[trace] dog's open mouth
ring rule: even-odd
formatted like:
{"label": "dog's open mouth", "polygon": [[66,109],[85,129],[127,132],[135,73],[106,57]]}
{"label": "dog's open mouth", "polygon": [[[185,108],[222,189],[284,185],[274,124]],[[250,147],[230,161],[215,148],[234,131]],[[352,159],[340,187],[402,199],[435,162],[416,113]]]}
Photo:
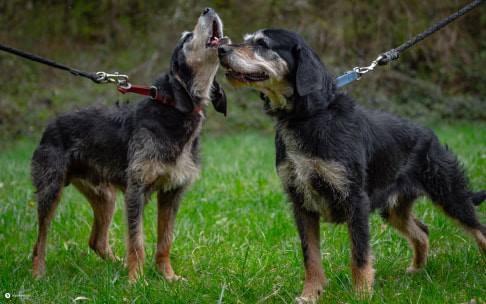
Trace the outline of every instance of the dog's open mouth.
{"label": "dog's open mouth", "polygon": [[215,48],[217,48],[223,41],[222,33],[222,29],[220,23],[215,18],[212,23],[212,32],[207,42],[206,47]]}
{"label": "dog's open mouth", "polygon": [[261,72],[245,73],[237,72],[232,70],[228,70],[225,74],[227,78],[233,79],[236,80],[243,82],[258,82],[267,80],[271,77],[265,73]]}

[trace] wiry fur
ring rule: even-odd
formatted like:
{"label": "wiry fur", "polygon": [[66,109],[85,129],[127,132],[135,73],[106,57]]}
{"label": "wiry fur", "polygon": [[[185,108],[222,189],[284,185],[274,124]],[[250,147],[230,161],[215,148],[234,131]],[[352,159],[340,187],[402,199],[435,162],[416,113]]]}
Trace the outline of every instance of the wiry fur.
{"label": "wiry fur", "polygon": [[197,178],[199,170],[199,136],[204,116],[201,112],[193,110],[210,99],[218,112],[226,113],[226,97],[214,78],[219,65],[215,48],[207,47],[207,41],[212,37],[215,26],[221,26],[218,33],[222,34],[221,22],[214,10],[206,9],[200,17],[194,31],[184,34],[173,52],[170,71],[158,78],[155,84],[160,94],[174,101],[172,106],[149,99],[145,99],[137,103],[110,107],[92,107],[60,116],[48,125],[32,158],[32,179],[37,191],[39,234],[33,253],[34,266],[33,273],[36,277],[42,276],[45,268],[45,251],[48,227],[64,187],[73,183],[92,205],[95,218],[89,244],[96,253],[105,258],[114,258],[108,240],[108,230],[114,211],[116,187],[124,192],[128,232],[127,244],[128,254],[127,262],[130,281],[134,281],[140,273],[144,260],[143,235],[143,208],[153,192],[158,192],[159,221],[157,254],[156,264],[168,280],[177,278],[170,264],[169,254],[172,238],[172,227],[182,193]]}
{"label": "wiry fur", "polygon": [[[355,289],[359,291],[371,291],[374,273],[369,242],[369,214],[377,209],[389,223],[407,237],[415,254],[409,272],[416,271],[425,265],[428,248],[428,228],[411,213],[413,203],[418,196],[426,195],[474,236],[480,248],[485,252],[486,227],[477,220],[474,207],[486,198],[486,192],[471,192],[464,171],[455,156],[441,144],[433,132],[412,122],[383,112],[366,109],[355,103],[353,99],[337,91],[333,76],[328,73],[318,57],[299,35],[285,30],[267,29],[245,37],[245,43],[219,47],[220,63],[228,69],[227,76],[234,85],[251,87],[260,91],[268,113],[276,118],[276,160],[277,170],[286,191],[293,204],[294,215],[302,244],[306,275],[302,295],[297,301],[315,301],[319,295],[325,280],[320,268],[319,237],[319,217],[331,222],[348,224],[352,251],[352,272]],[[269,67],[283,61],[287,67],[276,76]],[[276,90],[274,86],[276,80],[285,89]],[[256,56],[268,62],[255,64]],[[267,92],[281,92],[277,98]]]}

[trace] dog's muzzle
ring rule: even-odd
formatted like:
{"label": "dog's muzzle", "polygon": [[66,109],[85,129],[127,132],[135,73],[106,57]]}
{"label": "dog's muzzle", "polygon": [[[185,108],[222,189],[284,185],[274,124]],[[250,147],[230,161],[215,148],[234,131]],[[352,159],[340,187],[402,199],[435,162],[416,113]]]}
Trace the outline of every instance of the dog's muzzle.
{"label": "dog's muzzle", "polygon": [[207,22],[210,23],[210,30],[208,39],[206,45],[206,47],[212,48],[216,48],[223,44],[227,44],[231,42],[228,37],[223,37],[222,23],[219,17],[214,9],[210,8],[205,8],[201,14],[201,17],[206,18]]}

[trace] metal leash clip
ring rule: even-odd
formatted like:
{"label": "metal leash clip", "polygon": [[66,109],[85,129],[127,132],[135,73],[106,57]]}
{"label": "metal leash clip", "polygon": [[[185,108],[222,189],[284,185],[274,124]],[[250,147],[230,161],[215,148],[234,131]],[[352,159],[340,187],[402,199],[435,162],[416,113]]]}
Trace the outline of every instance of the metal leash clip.
{"label": "metal leash clip", "polygon": [[380,62],[384,57],[383,55],[379,55],[374,61],[372,61],[370,65],[365,67],[355,67],[351,70],[336,78],[336,87],[339,88],[344,86],[354,81],[358,80],[365,74],[369,72],[374,70],[374,68],[380,64]]}
{"label": "metal leash clip", "polygon": [[379,65],[380,60],[384,59],[383,58],[383,55],[379,55],[374,61],[372,61],[370,65],[365,67],[357,67],[353,68],[353,72],[354,70],[359,76],[358,80],[363,75],[371,71],[373,71],[376,66]]}
{"label": "metal leash clip", "polygon": [[104,72],[97,72],[96,74],[98,78],[97,77],[97,82],[100,83],[113,83],[120,87],[128,88],[132,85],[128,82],[128,76],[126,75],[120,74],[117,72],[113,72],[115,73],[111,74]]}

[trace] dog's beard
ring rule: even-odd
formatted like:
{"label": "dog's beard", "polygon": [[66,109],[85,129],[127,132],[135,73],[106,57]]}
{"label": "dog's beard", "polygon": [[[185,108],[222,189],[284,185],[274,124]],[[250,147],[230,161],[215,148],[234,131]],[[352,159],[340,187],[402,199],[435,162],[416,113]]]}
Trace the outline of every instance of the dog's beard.
{"label": "dog's beard", "polygon": [[227,68],[226,77],[232,82],[240,86],[247,85],[257,87],[262,87],[269,86],[282,80],[288,72],[288,67],[285,61],[274,54],[271,55],[277,59],[272,59],[270,60],[254,52],[249,56],[241,51],[236,51],[236,54],[230,54],[223,65]]}

